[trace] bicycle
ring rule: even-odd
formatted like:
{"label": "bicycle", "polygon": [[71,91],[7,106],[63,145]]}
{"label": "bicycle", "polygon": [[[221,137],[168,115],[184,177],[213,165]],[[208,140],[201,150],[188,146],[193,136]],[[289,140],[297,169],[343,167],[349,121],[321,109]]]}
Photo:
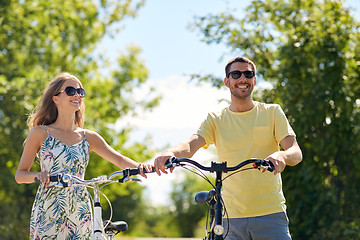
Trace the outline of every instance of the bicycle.
{"label": "bicycle", "polygon": [[[128,228],[127,222],[123,221],[111,222],[112,214],[112,209],[110,201],[107,198],[100,190],[103,187],[109,184],[118,182],[123,183],[130,181],[136,181],[141,182],[141,180],[136,178],[130,178],[130,176],[136,175],[140,174],[140,168],[129,168],[120,171],[116,171],[107,176],[103,175],[93,178],[90,180],[84,180],[76,176],[68,174],[59,174],[50,176],[50,182],[54,183],[47,187],[49,188],[54,187],[68,187],[72,185],[77,185],[89,187],[93,189],[94,194],[92,206],[93,206],[93,234],[90,240],[112,240],[115,235],[121,232],[126,232]],[[100,193],[106,198],[109,204],[111,212],[109,220],[102,222],[102,207],[100,203]],[[36,177],[33,181],[40,182]],[[123,177],[119,179],[114,178],[121,176]],[[104,232],[107,236],[107,239],[104,234]]]}
{"label": "bicycle", "polygon": [[[238,172],[256,168],[263,171],[267,170],[271,172],[275,170],[273,165],[270,161],[259,159],[249,159],[244,161],[233,167],[227,167],[227,162],[218,163],[216,162],[211,162],[211,167],[206,167],[195,161],[187,158],[181,158],[171,157],[165,164],[166,169],[180,166],[197,174],[211,184],[213,188],[209,191],[202,191],[196,194],[195,201],[200,204],[205,202],[209,205],[209,209],[206,224],[206,235],[202,240],[222,240],[226,238],[229,228],[228,228],[224,237],[223,216],[223,207],[225,208],[225,212],[227,215],[221,193],[222,183],[226,178]],[[211,172],[211,173],[215,172],[216,174],[215,185],[210,181],[201,170]],[[222,178],[222,173],[230,172],[235,171],[223,179]],[[251,168],[239,169],[249,164],[253,164]],[[195,167],[198,172],[187,168],[189,166]]]}

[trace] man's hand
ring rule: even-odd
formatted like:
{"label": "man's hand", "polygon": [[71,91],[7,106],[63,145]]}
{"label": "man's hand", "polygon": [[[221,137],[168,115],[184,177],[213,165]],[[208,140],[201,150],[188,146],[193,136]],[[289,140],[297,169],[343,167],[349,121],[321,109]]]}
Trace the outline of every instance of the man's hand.
{"label": "man's hand", "polygon": [[275,169],[274,174],[275,176],[277,173],[281,173],[285,168],[286,164],[285,159],[281,151],[277,151],[266,158],[265,160],[271,161],[273,164]]}
{"label": "man's hand", "polygon": [[[156,173],[160,176],[162,171],[164,174],[168,174],[168,173],[165,168],[165,164],[168,159],[174,156],[173,154],[169,153],[163,153],[163,154],[156,157],[154,161],[155,169]],[[174,168],[170,168],[170,172],[172,173]]]}
{"label": "man's hand", "polygon": [[280,173],[284,170],[286,165],[292,166],[296,165],[302,161],[302,153],[300,148],[297,143],[295,136],[289,135],[288,135],[280,141],[280,144],[284,151],[279,151],[275,152],[266,158],[266,160],[268,160],[272,162],[275,168],[274,174]]}
{"label": "man's hand", "polygon": [[[155,158],[154,163],[157,174],[160,176],[162,172],[166,174],[168,173],[165,168],[165,164],[168,159],[172,157],[178,157],[178,158],[182,157],[191,158],[196,152],[199,148],[203,147],[206,143],[204,139],[204,138],[197,134],[193,134],[188,141],[183,142],[179,144],[173,148],[167,150],[160,155]],[[171,174],[173,171],[174,167],[170,168],[170,170]]]}

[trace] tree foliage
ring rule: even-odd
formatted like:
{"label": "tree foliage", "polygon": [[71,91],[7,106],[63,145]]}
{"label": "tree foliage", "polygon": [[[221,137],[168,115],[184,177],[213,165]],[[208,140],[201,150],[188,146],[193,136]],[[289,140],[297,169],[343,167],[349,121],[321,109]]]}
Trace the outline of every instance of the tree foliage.
{"label": "tree foliage", "polygon": [[[290,229],[294,239],[360,239],[360,214],[357,208],[360,201],[360,185],[355,183],[360,181],[360,163],[358,159],[360,152],[360,56],[360,37],[359,24],[344,7],[342,1],[328,0],[317,1],[313,0],[292,1],[278,0],[265,0],[261,1],[252,1],[240,19],[228,12],[221,14],[196,18],[195,29],[202,33],[202,40],[209,44],[226,44],[235,54],[247,56],[253,59],[258,68],[258,78],[271,82],[274,88],[258,94],[258,99],[268,102],[275,102],[281,104],[295,131],[304,156],[303,162],[295,167],[287,167],[283,174],[284,190],[286,196],[290,221]],[[201,81],[212,81],[214,85],[220,87],[219,80],[210,76],[200,76]]]}
{"label": "tree foliage", "polygon": [[[181,237],[194,237],[200,221],[206,216],[206,212],[207,206],[205,203],[200,205],[195,202],[195,196],[197,192],[202,191],[207,191],[211,189],[211,185],[201,178],[193,173],[186,172],[186,174],[184,174],[179,178],[185,178],[180,181],[173,184],[173,189],[170,194],[171,199],[173,204],[171,211],[172,220],[174,224],[178,227],[179,231]],[[205,227],[205,223],[201,228],[204,229]]]}
{"label": "tree foliage", "polygon": [[[33,110],[46,84],[61,71],[68,71],[80,78],[87,92],[85,100],[87,105],[85,127],[99,132],[115,149],[140,162],[149,159],[154,153],[146,146],[150,144],[150,138],[142,143],[127,144],[130,130],[126,128],[117,133],[113,129],[113,124],[121,118],[135,113],[135,108],[145,110],[156,106],[159,100],[150,89],[147,99],[136,100],[132,95],[132,89],[144,83],[149,74],[140,57],[140,49],[130,46],[126,52],[119,54],[116,62],[110,65],[102,53],[96,54],[95,50],[102,39],[106,36],[115,33],[114,23],[118,24],[127,18],[136,16],[137,11],[143,4],[145,0],[109,0],[95,1],[77,0],[49,1],[45,0],[19,1],[4,0],[0,2],[0,179],[0,216],[2,220],[0,224],[0,239],[23,239],[28,235],[30,212],[37,185],[17,185],[13,179],[21,154],[24,140],[28,132],[26,122],[28,114]],[[142,188],[134,183],[126,186],[112,186],[107,192],[112,199],[117,195],[113,203],[122,207],[115,210],[121,214],[113,217],[117,220],[137,221],[135,216],[141,217]],[[110,173],[115,168],[92,153],[86,177]]]}

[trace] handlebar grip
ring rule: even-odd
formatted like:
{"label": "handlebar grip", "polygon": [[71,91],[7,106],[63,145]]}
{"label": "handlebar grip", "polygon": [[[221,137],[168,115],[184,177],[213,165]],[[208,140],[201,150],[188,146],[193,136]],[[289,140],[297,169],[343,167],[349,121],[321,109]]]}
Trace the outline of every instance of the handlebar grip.
{"label": "handlebar grip", "polygon": [[259,159],[253,163],[253,167],[259,169],[259,171],[262,165],[263,167],[263,171],[265,171],[265,169],[269,171],[270,172],[276,171],[275,170],[275,168],[272,162],[268,160],[263,160]]}
{"label": "handlebar grip", "polygon": [[261,160],[260,165],[264,166],[265,168],[266,166],[266,171],[267,169],[270,173],[271,172],[275,171],[275,168],[272,162],[268,160]]}
{"label": "handlebar grip", "polygon": [[136,175],[140,174],[140,169],[138,168],[129,168],[124,171],[128,171],[128,176]]}
{"label": "handlebar grip", "polygon": [[[136,169],[130,169],[129,174],[130,172],[130,176],[132,175],[136,175],[140,174],[140,169],[138,168],[134,168]],[[152,173],[155,172],[155,167],[152,167],[151,171],[149,172],[144,168],[143,169],[144,173]]]}
{"label": "handlebar grip", "polygon": [[[50,182],[58,182],[60,179],[61,181],[62,175],[60,174],[56,174],[58,175],[50,175]],[[35,183],[39,183],[41,181],[36,177],[35,176],[34,181]]]}
{"label": "handlebar grip", "polygon": [[[123,169],[123,174],[125,177],[129,177],[131,176],[140,174],[140,169],[138,168],[128,168],[124,170]],[[144,173],[149,173],[155,172],[155,167],[152,167],[152,170],[149,172],[147,172],[145,168],[143,168]]]}
{"label": "handlebar grip", "polygon": [[168,159],[165,163],[165,168],[170,168],[174,167],[174,162],[178,159],[176,157],[172,157]]}
{"label": "handlebar grip", "polygon": [[269,165],[270,166],[266,169],[271,172],[275,171],[275,168],[272,162],[271,161],[267,161]]}
{"label": "handlebar grip", "polygon": [[150,172],[146,172],[148,171],[144,168],[143,171],[144,169],[144,173],[152,173],[156,171],[156,168],[154,167],[153,166]]}

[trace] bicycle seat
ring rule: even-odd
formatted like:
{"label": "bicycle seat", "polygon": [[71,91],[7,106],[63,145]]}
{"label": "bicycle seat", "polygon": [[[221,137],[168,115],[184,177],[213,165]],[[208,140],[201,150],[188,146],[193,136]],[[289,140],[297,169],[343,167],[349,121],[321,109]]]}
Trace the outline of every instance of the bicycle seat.
{"label": "bicycle seat", "polygon": [[104,226],[106,226],[104,230],[106,232],[126,232],[128,228],[128,224],[124,221],[120,221],[112,222],[107,220],[103,222]]}

